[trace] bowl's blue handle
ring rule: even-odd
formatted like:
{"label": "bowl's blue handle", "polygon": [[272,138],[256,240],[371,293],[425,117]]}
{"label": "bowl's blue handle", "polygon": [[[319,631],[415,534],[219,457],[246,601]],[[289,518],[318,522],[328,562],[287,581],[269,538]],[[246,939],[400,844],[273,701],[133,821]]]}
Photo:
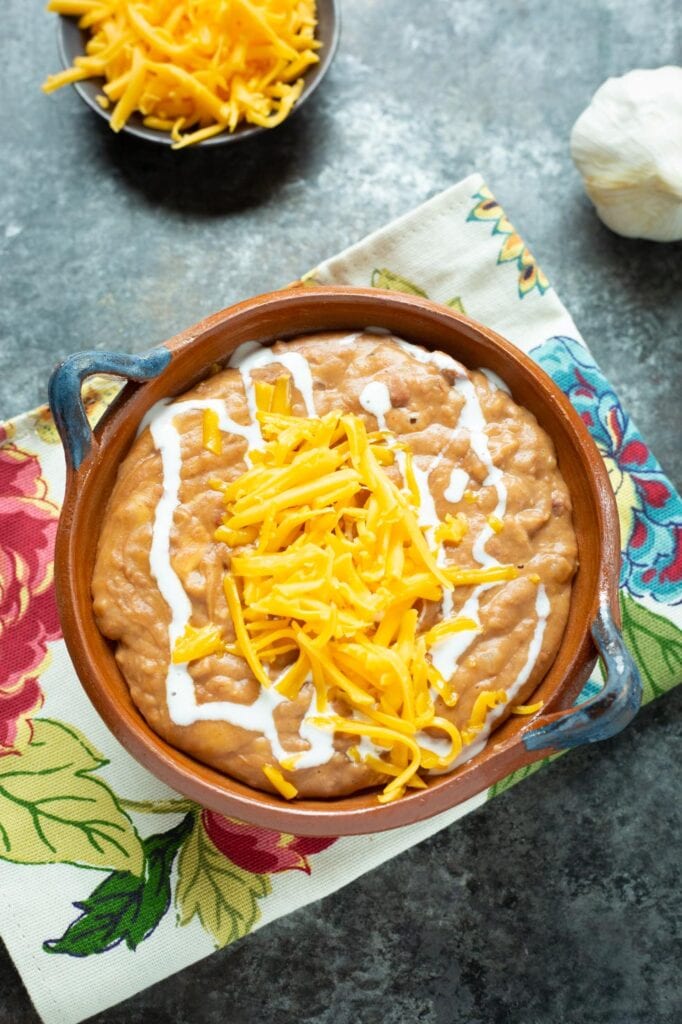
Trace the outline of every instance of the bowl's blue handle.
{"label": "bowl's blue handle", "polygon": [[102,373],[111,374],[135,381],[143,381],[155,378],[171,361],[171,351],[163,345],[143,355],[96,351],[84,351],[75,353],[68,357],[55,368],[49,382],[49,404],[64,447],[67,466],[77,471],[91,448],[93,435],[81,397],[81,383],[89,376]]}
{"label": "bowl's blue handle", "polygon": [[607,601],[603,600],[592,628],[592,635],[606,669],[605,684],[598,694],[578,706],[549,716],[535,728],[531,727],[522,735],[526,750],[566,749],[608,738],[619,732],[632,720],[640,706],[642,695],[642,685],[639,672],[614,621]]}

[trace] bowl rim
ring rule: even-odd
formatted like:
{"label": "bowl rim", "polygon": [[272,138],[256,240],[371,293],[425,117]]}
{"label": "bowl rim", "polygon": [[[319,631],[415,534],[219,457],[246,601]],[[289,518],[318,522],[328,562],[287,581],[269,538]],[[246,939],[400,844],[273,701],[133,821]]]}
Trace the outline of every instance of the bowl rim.
{"label": "bowl rim", "polygon": [[[619,622],[617,587],[620,556],[618,514],[606,467],[578,413],[546,373],[515,345],[468,317],[420,297],[373,289],[299,286],[255,297],[222,310],[163,343],[173,355],[167,369],[145,384],[128,383],[96,426],[91,450],[77,470],[68,464],[65,497],[56,541],[55,584],[64,638],[81,683],[107,726],[132,756],[174,789],[205,807],[259,826],[293,834],[342,835],[377,832],[420,821],[453,807],[550,751],[525,749],[520,737],[550,713],[571,706],[597,658],[589,627],[605,599]],[[95,515],[87,500],[97,489],[104,473],[116,474],[108,463],[123,458],[145,411],[162,396],[171,397],[185,391],[204,376],[221,345],[224,360],[241,340],[240,331],[264,342],[330,328],[331,320],[341,329],[382,326],[410,337],[415,331],[402,332],[393,325],[402,319],[420,323],[420,331],[452,331],[453,342],[480,344],[487,357],[494,353],[522,376],[574,444],[592,501],[599,560],[591,569],[595,584],[584,596],[586,617],[564,633],[559,650],[534,694],[553,683],[543,710],[526,722],[501,725],[482,753],[453,772],[436,777],[426,790],[414,790],[392,803],[378,804],[373,791],[332,800],[302,800],[289,803],[266,792],[252,789],[171,746],[149,727],[129,696],[115,697],[108,684],[123,681],[110,644],[94,625],[89,572],[79,556],[88,515]],[[171,386],[167,382],[172,366],[183,383]],[[557,682],[555,665],[566,662],[563,676]],[[574,581],[571,601],[575,600],[580,571]],[[358,310],[371,310],[371,321]],[[272,322],[283,326],[272,332]]]}
{"label": "bowl rim", "polygon": [[[324,45],[320,62],[310,70],[310,81],[304,85],[301,95],[283,122],[277,128],[288,122],[314,93],[326,75],[337,53],[341,32],[341,18],[338,0],[316,0],[319,5],[325,4],[325,17],[329,17],[330,29],[329,39]],[[65,70],[71,67],[72,61],[68,54],[77,49],[73,44],[78,38],[82,43],[86,31],[79,28],[77,16],[59,14],[57,24],[57,45],[60,62]],[[263,126],[242,124],[232,132],[225,132],[186,147],[194,150],[238,142],[274,130]],[[134,113],[120,131],[146,141],[171,147],[173,142],[169,133],[147,127],[143,124],[138,112]],[[102,119],[109,123],[112,110],[104,110],[96,101],[92,83],[102,81],[97,78],[73,82],[73,87],[83,102]]]}

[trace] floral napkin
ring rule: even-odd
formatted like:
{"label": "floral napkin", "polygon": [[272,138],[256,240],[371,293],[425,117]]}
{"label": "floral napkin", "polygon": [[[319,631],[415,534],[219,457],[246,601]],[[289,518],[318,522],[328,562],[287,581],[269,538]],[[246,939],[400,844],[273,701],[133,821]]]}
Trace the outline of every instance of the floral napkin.
{"label": "floral napkin", "polygon": [[[43,407],[0,426],[0,926],[3,937],[40,1015],[49,1024],[75,1024],[276,918],[325,895],[460,818],[539,767],[526,768],[460,806],[425,822],[383,834],[339,839],[298,838],[250,826],[207,811],[176,795],[137,764],[108,732],[81,689],[60,636],[52,585],[53,546],[64,480],[63,456],[49,411]],[[618,501],[623,552],[621,603],[624,635],[640,669],[647,702],[682,681],[682,503],[603,376],[549,282],[479,175],[473,175],[305,276],[320,283],[377,286],[426,296],[463,311],[500,332],[538,361],[576,405],[604,457]],[[118,389],[103,378],[90,387],[87,402],[94,422]],[[601,685],[596,675],[586,692]]]}

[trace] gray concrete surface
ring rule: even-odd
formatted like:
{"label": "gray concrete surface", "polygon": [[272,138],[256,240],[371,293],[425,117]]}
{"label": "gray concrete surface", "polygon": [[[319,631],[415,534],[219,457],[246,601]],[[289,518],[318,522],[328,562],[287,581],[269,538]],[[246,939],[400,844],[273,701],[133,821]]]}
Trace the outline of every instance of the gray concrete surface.
{"label": "gray concrete surface", "polygon": [[[0,161],[0,418],[44,400],[46,378],[53,363],[71,351],[92,346],[141,350],[234,300],[277,286],[475,169],[480,170],[531,247],[667,471],[680,483],[680,324],[682,320],[682,246],[623,240],[599,225],[567,153],[571,124],[607,76],[681,61],[682,37],[677,0],[490,0],[341,0],[345,27],[336,63],[313,102],[279,131],[232,148],[174,154],[109,133],[70,89],[45,99],[39,83],[57,64],[54,22],[37,4],[5,0],[1,67],[4,125]],[[601,746],[572,753],[452,828],[312,908],[303,910],[95,1018],[98,1024],[352,1024],[675,1024],[682,1018],[680,861],[682,756],[682,691],[644,710],[627,733]],[[37,1018],[5,953],[0,955],[0,1023],[35,1024]]]}

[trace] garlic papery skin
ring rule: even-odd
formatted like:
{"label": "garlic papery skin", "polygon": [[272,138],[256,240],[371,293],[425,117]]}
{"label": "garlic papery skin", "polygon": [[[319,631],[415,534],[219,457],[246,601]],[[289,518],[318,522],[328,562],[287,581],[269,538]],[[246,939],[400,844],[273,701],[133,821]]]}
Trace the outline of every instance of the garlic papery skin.
{"label": "garlic papery skin", "polygon": [[668,66],[652,70],[634,70],[619,78],[609,78],[596,92],[590,104],[577,120],[571,133],[571,155],[583,178],[585,189],[596,208],[599,217],[611,230],[628,237],[670,242],[682,239],[682,67]]}

